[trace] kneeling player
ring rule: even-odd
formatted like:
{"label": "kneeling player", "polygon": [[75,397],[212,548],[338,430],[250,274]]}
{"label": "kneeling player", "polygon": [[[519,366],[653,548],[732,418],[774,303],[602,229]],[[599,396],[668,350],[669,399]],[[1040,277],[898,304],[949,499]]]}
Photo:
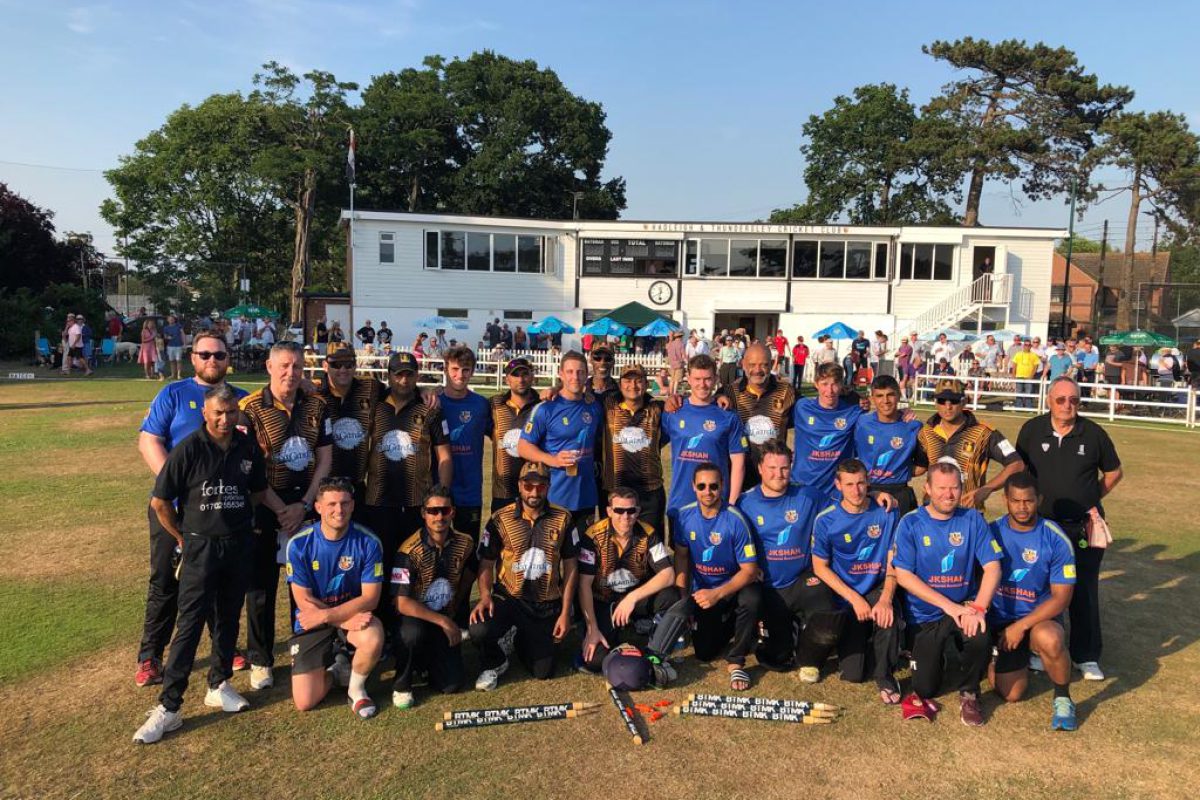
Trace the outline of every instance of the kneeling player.
{"label": "kneeling player", "polygon": [[1007,479],[1003,490],[1009,514],[991,523],[991,533],[1001,547],[1002,578],[989,617],[993,624],[993,634],[998,652],[993,669],[995,691],[1008,702],[1020,701],[1028,685],[1028,665],[1031,649],[1039,655],[1054,686],[1052,729],[1070,731],[1077,728],[1075,707],[1069,693],[1071,663],[1061,616],[1070,604],[1075,582],[1074,551],[1064,532],[1054,523],[1037,515],[1038,499],[1035,480],[1028,472],[1018,472]]}
{"label": "kneeling player", "polygon": [[384,640],[383,624],[372,614],[380,602],[383,578],[382,555],[379,540],[368,530],[350,521],[354,506],[352,481],[345,478],[326,478],[319,484],[315,505],[320,521],[299,531],[287,544],[287,575],[296,607],[290,649],[293,661],[291,681],[294,705],[302,712],[316,707],[332,688],[333,676],[328,670],[334,663],[335,651],[344,640],[355,648],[348,684],[348,698],[355,714],[364,719],[374,716],[377,708],[365,690],[367,678],[381,656]]}
{"label": "kneeling player", "polygon": [[674,584],[675,575],[671,557],[658,531],[639,519],[640,510],[637,491],[617,486],[608,496],[607,517],[589,527],[581,540],[579,555],[579,603],[587,628],[583,643],[583,662],[590,671],[598,673],[609,650],[621,641],[621,634],[637,620],[648,620],[667,611],[681,596]]}
{"label": "kneeling player", "polygon": [[855,683],[862,683],[869,673],[874,679],[883,703],[893,705],[900,702],[900,690],[894,674],[898,659],[899,621],[894,609],[896,580],[891,564],[891,552],[899,514],[876,505],[869,500],[866,466],[856,458],[839,462],[835,476],[835,485],[842,499],[819,514],[813,526],[812,560],[814,573],[838,595],[842,616],[841,631],[837,647],[842,680]]}
{"label": "kneeling player", "polygon": [[407,709],[413,704],[412,683],[414,669],[418,664],[427,669],[433,687],[444,693],[456,693],[465,681],[461,645],[462,631],[450,615],[470,590],[470,580],[476,569],[474,542],[470,535],[453,530],[454,509],[451,490],[438,484],[427,492],[421,505],[424,526],[400,545],[391,572],[390,581],[399,622],[399,635],[396,646],[396,671],[393,686],[393,706]]}
{"label": "kneeling player", "polygon": [[693,490],[698,502],[669,510],[669,518],[675,551],[676,585],[684,592],[691,583],[690,610],[695,620],[693,642],[696,659],[710,662],[728,644],[726,659],[731,689],[745,692],[750,686],[750,677],[744,668],[746,657],[754,645],[761,601],[761,589],[757,581],[757,553],[750,528],[741,512],[723,502],[721,470],[714,463],[704,462],[693,473]]}
{"label": "kneeling player", "polygon": [[[905,590],[905,615],[909,626],[913,663],[912,693],[903,700],[904,719],[931,718],[938,708],[930,699],[938,693],[944,668],[943,657],[947,643],[952,643],[960,653],[962,676],[958,686],[961,722],[972,727],[985,724],[979,701],[979,685],[991,656],[991,642],[986,630],[986,614],[1000,578],[1000,546],[991,537],[987,524],[977,510],[959,507],[962,491],[962,476],[955,463],[938,462],[930,468],[928,484],[929,504],[903,517],[897,528],[893,564],[899,586]],[[976,567],[982,567],[983,578],[976,587]]]}

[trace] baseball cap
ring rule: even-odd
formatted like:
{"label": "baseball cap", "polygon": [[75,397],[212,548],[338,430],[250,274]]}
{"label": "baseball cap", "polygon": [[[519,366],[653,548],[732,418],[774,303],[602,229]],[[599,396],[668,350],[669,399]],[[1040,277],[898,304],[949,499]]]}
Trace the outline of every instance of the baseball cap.
{"label": "baseball cap", "polygon": [[604,352],[611,355],[612,351],[611,347],[606,343],[596,343],[591,349],[591,354],[594,355],[600,352]]}
{"label": "baseball cap", "polygon": [[336,343],[330,345],[325,355],[325,361],[352,361],[356,360],[356,353],[354,349],[348,345],[343,343]]}
{"label": "baseball cap", "polygon": [[419,366],[416,358],[410,353],[402,352],[393,354],[388,361],[388,372],[393,373],[404,371],[419,372]]}
{"label": "baseball cap", "polygon": [[525,462],[522,467],[519,474],[519,480],[522,481],[532,482],[536,481],[549,482],[550,478],[549,469],[545,464],[534,462]]}
{"label": "baseball cap", "polygon": [[504,372],[506,376],[513,374],[516,370],[527,369],[532,373],[534,371],[531,362],[525,358],[514,358],[507,362]]}
{"label": "baseball cap", "polygon": [[942,379],[937,382],[933,399],[938,400],[946,399],[956,402],[961,401],[965,396],[965,390],[962,382],[954,379]]}
{"label": "baseball cap", "polygon": [[639,363],[626,365],[621,371],[620,374],[621,379],[631,375],[635,375],[643,378],[647,378],[647,373],[644,367]]}

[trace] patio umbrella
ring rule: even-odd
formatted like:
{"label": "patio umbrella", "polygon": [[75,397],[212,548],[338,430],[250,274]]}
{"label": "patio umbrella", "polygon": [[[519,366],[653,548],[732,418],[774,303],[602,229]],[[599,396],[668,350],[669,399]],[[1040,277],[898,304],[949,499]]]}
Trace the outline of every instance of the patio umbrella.
{"label": "patio umbrella", "polygon": [[629,333],[631,329],[607,317],[602,317],[587,325],[583,326],[579,329],[581,333],[602,336],[617,336]]}
{"label": "patio umbrella", "polygon": [[828,336],[834,340],[847,339],[853,339],[857,337],[858,330],[842,322],[837,322],[813,334],[814,339],[823,336]]}
{"label": "patio umbrella", "polygon": [[1172,347],[1176,345],[1176,341],[1168,336],[1151,331],[1137,329],[1129,331],[1111,333],[1100,338],[1100,343],[1104,345],[1116,345],[1140,347]]}
{"label": "patio umbrella", "polygon": [[439,315],[431,315],[417,319],[413,324],[413,327],[423,328],[464,330],[468,328],[468,324],[463,321],[449,318]]}
{"label": "patio umbrella", "polygon": [[574,327],[554,316],[549,316],[529,326],[528,331],[532,333],[541,334],[575,333]]}
{"label": "patio umbrella", "polygon": [[634,336],[655,337],[664,337],[681,328],[678,324],[660,318],[652,321],[648,324],[635,331]]}
{"label": "patio umbrella", "polygon": [[280,317],[279,312],[254,304],[241,304],[226,310],[222,315],[228,319],[234,319],[241,316],[249,318],[268,318],[275,319]]}
{"label": "patio umbrella", "polygon": [[929,332],[919,337],[921,341],[935,341],[939,339],[942,334],[946,335],[948,341],[959,342],[972,341],[980,337],[976,334],[964,331],[951,327],[944,327]]}

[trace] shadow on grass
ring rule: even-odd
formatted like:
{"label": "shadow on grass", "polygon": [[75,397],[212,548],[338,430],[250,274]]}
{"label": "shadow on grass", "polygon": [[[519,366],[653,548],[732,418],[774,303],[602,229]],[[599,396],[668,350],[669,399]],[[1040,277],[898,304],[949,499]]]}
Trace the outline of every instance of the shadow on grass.
{"label": "shadow on grass", "polygon": [[115,399],[107,400],[43,403],[0,403],[0,411],[37,410],[59,408],[67,408],[91,406],[114,406],[128,403],[133,404],[144,405],[145,401],[141,399]]}

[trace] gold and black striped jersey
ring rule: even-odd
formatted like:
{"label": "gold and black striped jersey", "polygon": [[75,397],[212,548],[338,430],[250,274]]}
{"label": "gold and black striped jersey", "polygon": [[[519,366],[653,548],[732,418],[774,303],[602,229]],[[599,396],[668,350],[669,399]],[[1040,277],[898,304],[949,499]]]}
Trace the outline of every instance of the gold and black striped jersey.
{"label": "gold and black striped jersey", "polygon": [[563,561],[576,558],[579,546],[577,528],[573,527],[571,512],[549,503],[533,523],[522,514],[522,503],[518,501],[499,509],[491,516],[479,540],[478,559],[497,562],[496,588],[509,596],[535,603],[548,603],[562,598],[561,565]]}
{"label": "gold and black striped jersey", "polygon": [[447,609],[460,587],[464,574],[476,572],[475,543],[470,535],[451,530],[443,546],[439,549],[423,528],[399,545],[390,578],[393,596],[409,596],[421,602],[434,611],[441,612]]}
{"label": "gold and black striped jersey", "polygon": [[627,487],[643,493],[657,490],[663,486],[661,421],[664,403],[645,394],[641,408],[634,411],[618,392],[606,395],[604,400],[605,418],[604,445],[599,454],[601,461],[602,486],[608,492],[619,486]]}
{"label": "gold and black striped jersey", "polygon": [[491,397],[489,401],[491,406],[493,455],[492,494],[493,500],[515,500],[517,496],[517,479],[522,461],[516,454],[521,431],[539,400],[536,393],[531,391],[532,399],[520,408],[509,390]]}
{"label": "gold and black striped jersey", "polygon": [[269,385],[244,397],[240,402],[240,406],[266,459],[268,483],[287,502],[296,502],[307,490],[313,478],[317,449],[330,444],[330,427],[327,415],[326,401],[318,394],[297,390],[291,412],[273,396]]}
{"label": "gold and black striped jersey", "polygon": [[436,464],[435,448],[449,443],[449,430],[440,410],[427,407],[418,393],[414,394],[402,407],[392,394],[377,403],[370,431],[370,452],[368,460],[366,482],[366,503],[371,506],[392,507],[410,507],[420,505],[433,482],[433,474]]}
{"label": "gold and black striped jersey", "polygon": [[1021,458],[1017,450],[1002,434],[987,424],[978,420],[970,411],[963,411],[965,421],[948,438],[940,426],[940,418],[936,413],[924,424],[918,434],[918,449],[928,464],[932,465],[945,456],[953,457],[963,476],[963,493],[973,491],[986,482],[989,462],[994,460],[1005,467]]}
{"label": "gold and black striped jersey", "polygon": [[792,413],[796,398],[794,385],[770,375],[761,394],[743,377],[727,388],[726,392],[743,424],[744,430],[750,444],[749,459],[743,480],[743,491],[759,483],[758,465],[761,459],[761,446],[771,439],[786,442],[788,430],[792,423]]}
{"label": "gold and black striped jersey", "polygon": [[327,380],[319,387],[319,393],[326,401],[331,425],[332,451],[332,461],[330,475],[349,478],[360,487],[365,481],[368,457],[370,450],[370,434],[372,417],[377,403],[386,396],[387,387],[372,378],[354,378],[347,392],[341,397],[333,393],[331,383]]}
{"label": "gold and black striped jersey", "polygon": [[598,601],[609,602],[617,600],[672,564],[672,555],[662,542],[661,535],[645,522],[637,523],[626,546],[622,549],[619,538],[612,528],[610,519],[605,518],[589,527],[581,539],[578,558],[580,575],[595,575],[592,587],[593,595]]}

